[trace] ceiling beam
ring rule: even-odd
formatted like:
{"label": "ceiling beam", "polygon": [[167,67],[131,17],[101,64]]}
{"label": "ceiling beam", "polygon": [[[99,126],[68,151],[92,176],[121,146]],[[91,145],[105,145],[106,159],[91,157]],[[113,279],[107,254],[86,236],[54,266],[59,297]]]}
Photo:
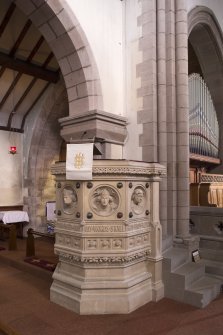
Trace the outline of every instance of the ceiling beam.
{"label": "ceiling beam", "polygon": [[[34,86],[38,79],[39,78],[33,78],[32,80],[20,98],[14,107],[13,111],[11,112],[9,118],[8,125],[10,128],[11,121],[13,116],[28,94],[31,90],[33,86]],[[50,53],[47,57],[45,61],[41,67],[43,68],[48,65],[48,64],[53,57],[53,53]],[[2,102],[0,102],[0,109],[1,111],[2,103]],[[5,98],[4,96],[3,100]],[[16,78],[14,79],[16,80]],[[7,96],[7,93],[6,94]],[[6,98],[7,100],[7,97]]]}
{"label": "ceiling beam", "polygon": [[[11,50],[10,51],[8,56],[13,57],[15,54],[19,46],[23,40],[31,25],[31,21],[29,19],[24,26],[18,37]],[[6,68],[6,67],[3,66],[0,70],[0,77],[2,76]]]}
{"label": "ceiling beam", "polygon": [[[4,104],[8,98],[9,96],[12,92],[15,86],[16,86],[23,74],[22,72],[18,72],[15,77],[10,86],[8,90],[2,99],[0,103],[0,110],[1,110]],[[27,59],[26,62],[30,62],[36,53],[43,42],[44,40],[42,36],[41,36],[39,40],[37,42]],[[11,111],[11,114],[14,114],[16,110],[14,106],[12,113]],[[37,80],[36,77],[35,80]]]}
{"label": "ceiling beam", "polygon": [[0,65],[6,68],[10,68],[11,69],[34,77],[40,79],[50,82],[56,83],[59,79],[59,74],[60,73],[49,70],[44,69],[39,66],[27,62],[22,60],[16,59],[5,54],[1,52],[0,53]]}
{"label": "ceiling beam", "polygon": [[8,23],[11,18],[14,11],[16,7],[17,6],[13,3],[12,2],[8,9],[1,23],[0,28],[0,36],[2,35]]}

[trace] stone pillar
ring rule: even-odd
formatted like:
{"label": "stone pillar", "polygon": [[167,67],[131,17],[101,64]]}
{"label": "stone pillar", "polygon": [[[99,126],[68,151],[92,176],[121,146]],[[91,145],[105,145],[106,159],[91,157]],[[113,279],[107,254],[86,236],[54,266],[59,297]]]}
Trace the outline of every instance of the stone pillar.
{"label": "stone pillar", "polygon": [[[167,108],[166,85],[166,11],[166,0],[157,0],[157,102],[158,124],[158,162],[163,165],[167,167]],[[162,225],[162,232],[164,237],[167,236],[167,176],[162,181],[160,187],[160,205],[162,209],[160,212],[160,221]]]}
{"label": "stone pillar", "polygon": [[168,213],[168,234],[174,236],[176,235],[177,207],[176,203],[177,199],[176,171],[176,79],[175,56],[175,5],[174,1],[167,1],[166,4],[166,55],[167,59],[166,66],[167,84],[166,88],[167,98],[167,135],[168,173],[167,177],[168,189],[167,201],[168,205],[167,207]]}
{"label": "stone pillar", "polygon": [[183,238],[189,236],[189,113],[188,90],[188,50],[187,45],[188,41],[187,12],[187,1],[185,0],[180,1],[175,1],[175,6],[176,47],[176,108],[177,126],[176,133],[177,165],[177,192],[178,190],[177,199],[177,236]]}
{"label": "stone pillar", "polygon": [[56,238],[55,247],[55,252],[59,257],[59,262],[53,276],[53,283],[50,290],[50,297],[52,301],[80,314],[128,313],[150,301],[155,301],[163,297],[161,242],[161,226],[159,220],[159,185],[160,177],[165,174],[165,168],[159,164],[120,160],[95,160],[93,166],[93,181],[65,180],[65,163],[56,163],[52,168],[52,172],[56,177],[57,196],[56,201],[57,221],[55,229]]}

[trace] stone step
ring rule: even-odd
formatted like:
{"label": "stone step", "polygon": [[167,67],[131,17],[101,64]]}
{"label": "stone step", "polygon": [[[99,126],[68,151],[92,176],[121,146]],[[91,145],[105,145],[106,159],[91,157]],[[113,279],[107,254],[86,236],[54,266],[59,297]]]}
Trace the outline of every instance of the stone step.
{"label": "stone step", "polygon": [[192,305],[196,307],[203,308],[209,304],[212,301],[219,295],[221,291],[222,281],[219,279],[211,277],[211,276],[206,275],[195,281],[185,290],[184,301],[184,302]]}
{"label": "stone step", "polygon": [[163,271],[169,271],[167,272],[173,271],[178,267],[187,262],[188,258],[188,252],[187,250],[174,247],[172,247],[167,250],[167,251],[163,253]]}
{"label": "stone step", "polygon": [[174,272],[175,275],[178,276],[178,277],[184,286],[184,288],[186,288],[192,284],[194,282],[203,276],[204,276],[205,272],[205,265],[201,263],[188,262],[177,268]]}
{"label": "stone step", "polygon": [[223,277],[223,262],[216,261],[208,259],[201,259],[199,263],[204,264],[205,266],[205,272],[212,275],[221,276]]}

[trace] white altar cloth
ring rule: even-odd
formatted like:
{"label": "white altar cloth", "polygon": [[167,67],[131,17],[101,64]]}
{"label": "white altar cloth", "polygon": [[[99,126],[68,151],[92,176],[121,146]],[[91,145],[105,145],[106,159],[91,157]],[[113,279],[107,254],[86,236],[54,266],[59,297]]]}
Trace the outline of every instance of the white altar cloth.
{"label": "white altar cloth", "polygon": [[1,221],[5,224],[20,222],[29,222],[29,218],[27,212],[25,211],[6,211],[4,212],[0,212],[0,221]]}

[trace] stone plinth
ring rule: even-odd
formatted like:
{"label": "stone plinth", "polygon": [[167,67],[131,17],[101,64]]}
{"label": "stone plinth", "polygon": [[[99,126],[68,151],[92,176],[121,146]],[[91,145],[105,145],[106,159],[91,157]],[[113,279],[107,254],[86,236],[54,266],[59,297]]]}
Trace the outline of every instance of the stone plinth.
{"label": "stone plinth", "polygon": [[159,221],[159,177],[166,173],[164,167],[158,164],[120,160],[98,160],[93,163],[93,181],[65,180],[65,163],[57,163],[52,168],[52,172],[56,177],[57,198],[56,202],[57,214],[55,253],[59,255],[59,262],[53,276],[53,283],[51,287],[50,294],[52,301],[78,313],[85,314],[128,313],[152,300],[156,301],[163,297],[163,288],[161,268],[162,261],[161,250],[161,227]]}

